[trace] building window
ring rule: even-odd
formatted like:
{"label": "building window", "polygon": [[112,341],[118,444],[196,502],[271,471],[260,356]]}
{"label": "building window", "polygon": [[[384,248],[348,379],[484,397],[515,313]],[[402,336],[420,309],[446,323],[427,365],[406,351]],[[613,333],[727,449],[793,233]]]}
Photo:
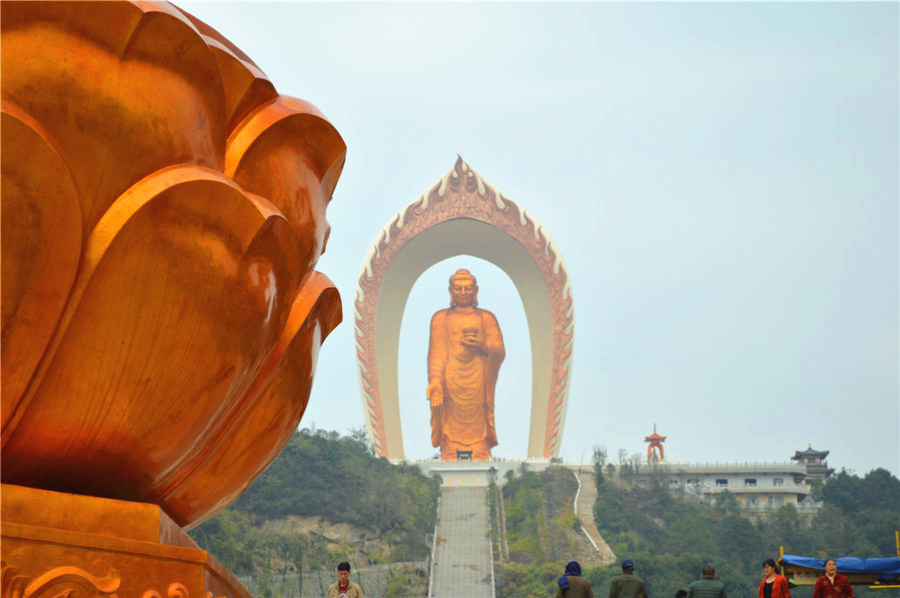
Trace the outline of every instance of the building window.
{"label": "building window", "polygon": [[782,505],[784,502],[784,497],[782,496],[776,496],[775,499],[775,504],[778,505]]}
{"label": "building window", "polygon": [[747,502],[750,504],[754,505],[758,503],[757,497],[753,496],[751,496],[747,498]]}
{"label": "building window", "polygon": [[677,480],[670,480],[669,483],[670,487],[678,487],[679,485],[679,481]]}
{"label": "building window", "polygon": [[782,478],[774,478],[773,481],[773,485],[777,487],[785,485],[784,484],[784,479]]}
{"label": "building window", "polygon": [[744,483],[745,487],[756,487],[758,481],[754,478],[745,478]]}
{"label": "building window", "polygon": [[727,487],[728,485],[728,480],[726,479],[716,479],[716,487]]}
{"label": "building window", "polygon": [[687,484],[692,485],[697,485],[699,484],[699,480],[697,479],[687,479],[686,482]]}

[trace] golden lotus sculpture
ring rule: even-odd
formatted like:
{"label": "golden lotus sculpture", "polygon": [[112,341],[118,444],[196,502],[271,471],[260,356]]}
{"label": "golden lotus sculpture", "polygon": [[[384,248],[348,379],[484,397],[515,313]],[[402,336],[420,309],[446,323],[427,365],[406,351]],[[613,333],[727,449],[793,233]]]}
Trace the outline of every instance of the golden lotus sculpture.
{"label": "golden lotus sculpture", "polygon": [[6,484],[159,505],[179,526],[197,524],[237,497],[275,458],[296,428],[307,404],[320,343],[341,320],[340,296],[330,281],[314,268],[329,235],[325,212],[344,164],[345,145],[335,128],[310,103],[279,95],[258,67],[220,34],[172,5],[141,2],[2,2],[2,481]]}

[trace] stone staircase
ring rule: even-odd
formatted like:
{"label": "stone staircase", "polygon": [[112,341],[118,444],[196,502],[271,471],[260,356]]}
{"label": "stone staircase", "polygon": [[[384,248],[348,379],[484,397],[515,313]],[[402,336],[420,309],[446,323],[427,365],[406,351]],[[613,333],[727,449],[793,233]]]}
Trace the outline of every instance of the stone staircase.
{"label": "stone staircase", "polygon": [[494,585],[490,533],[490,514],[487,502],[487,487],[450,487],[444,486],[439,501],[437,522],[435,532],[432,567],[429,586],[429,598],[494,598]]}
{"label": "stone staircase", "polygon": [[583,531],[594,546],[602,563],[611,563],[615,561],[616,557],[612,550],[605,541],[594,523],[593,512],[593,506],[597,498],[597,491],[595,478],[592,470],[582,471],[572,471],[578,481],[580,489],[575,502],[574,509],[582,524]]}

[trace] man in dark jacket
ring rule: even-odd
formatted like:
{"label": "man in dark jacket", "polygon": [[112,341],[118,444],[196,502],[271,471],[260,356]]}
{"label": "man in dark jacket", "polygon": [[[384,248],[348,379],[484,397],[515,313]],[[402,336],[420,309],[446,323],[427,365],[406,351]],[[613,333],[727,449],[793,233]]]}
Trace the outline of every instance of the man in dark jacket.
{"label": "man in dark jacket", "polygon": [[566,566],[564,575],[559,578],[557,585],[556,598],[594,598],[592,587],[590,581],[581,576],[582,571],[578,562],[574,561],[570,561]]}
{"label": "man in dark jacket", "polygon": [[647,590],[645,582],[640,578],[634,574],[634,564],[632,560],[627,559],[622,562],[622,568],[623,574],[614,578],[611,582],[609,593],[609,598],[648,598]]}
{"label": "man in dark jacket", "polygon": [[690,584],[687,598],[727,598],[727,593],[722,582],[716,581],[716,577],[714,567],[707,565],[702,568],[700,579]]}

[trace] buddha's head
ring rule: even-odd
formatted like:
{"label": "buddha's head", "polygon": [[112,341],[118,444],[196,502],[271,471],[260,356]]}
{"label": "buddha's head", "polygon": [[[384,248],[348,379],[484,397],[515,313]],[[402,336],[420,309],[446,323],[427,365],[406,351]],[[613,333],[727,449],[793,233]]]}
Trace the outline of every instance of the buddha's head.
{"label": "buddha's head", "polygon": [[451,307],[460,306],[477,306],[477,295],[478,289],[475,277],[467,269],[460,269],[451,276],[449,282],[449,290],[451,298]]}

